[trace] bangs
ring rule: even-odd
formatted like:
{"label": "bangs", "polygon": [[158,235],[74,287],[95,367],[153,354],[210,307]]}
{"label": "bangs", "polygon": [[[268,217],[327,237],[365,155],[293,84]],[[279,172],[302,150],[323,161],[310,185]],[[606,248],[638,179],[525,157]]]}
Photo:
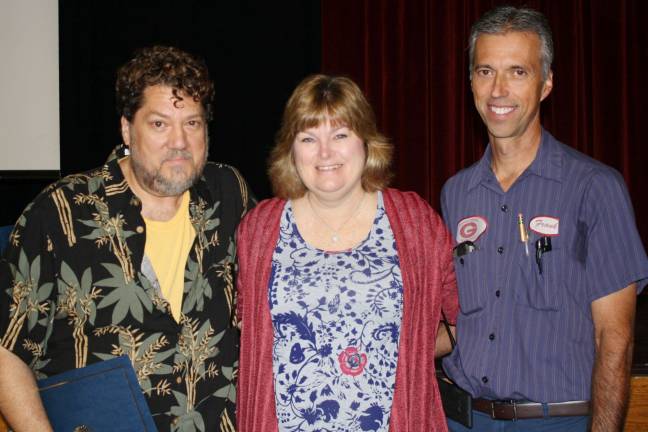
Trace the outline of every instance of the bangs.
{"label": "bangs", "polygon": [[296,121],[292,132],[296,134],[310,128],[316,128],[329,121],[333,127],[348,127],[356,132],[362,117],[358,107],[362,98],[354,94],[351,88],[347,88],[339,83],[332,83],[326,79],[308,86],[302,94],[301,100],[296,101],[293,115]]}
{"label": "bangs", "polygon": [[348,127],[355,131],[354,127],[355,123],[347,107],[340,103],[336,104],[329,101],[322,100],[317,106],[304,106],[302,114],[294,125],[293,134],[297,134],[311,128],[316,128],[329,121],[333,128],[343,127]]}

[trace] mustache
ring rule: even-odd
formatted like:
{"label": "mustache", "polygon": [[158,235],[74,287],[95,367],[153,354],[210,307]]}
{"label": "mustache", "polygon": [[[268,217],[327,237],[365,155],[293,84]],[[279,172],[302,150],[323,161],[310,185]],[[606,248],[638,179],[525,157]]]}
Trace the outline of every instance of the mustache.
{"label": "mustache", "polygon": [[163,161],[167,161],[173,159],[192,159],[192,156],[190,152],[185,150],[173,150],[169,152],[168,152]]}

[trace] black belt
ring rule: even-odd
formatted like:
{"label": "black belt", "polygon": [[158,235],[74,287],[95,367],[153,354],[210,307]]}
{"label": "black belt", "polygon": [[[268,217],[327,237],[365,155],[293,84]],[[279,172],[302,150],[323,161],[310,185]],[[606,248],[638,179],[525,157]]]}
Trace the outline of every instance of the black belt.
{"label": "black belt", "polygon": [[[511,420],[537,418],[541,418],[545,417],[545,411],[542,403],[528,402],[504,401],[494,401],[483,399],[473,399],[472,404],[473,409],[490,415],[492,419]],[[568,402],[550,403],[545,404],[547,408],[546,416],[585,416],[590,414],[590,406],[589,401],[566,401]]]}

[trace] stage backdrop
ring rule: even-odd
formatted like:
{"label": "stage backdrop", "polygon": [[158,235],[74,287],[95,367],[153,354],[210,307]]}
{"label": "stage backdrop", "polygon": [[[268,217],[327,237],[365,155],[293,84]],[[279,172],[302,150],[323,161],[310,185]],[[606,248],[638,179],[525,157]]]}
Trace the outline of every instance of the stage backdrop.
{"label": "stage backdrop", "polygon": [[[266,175],[266,159],[279,126],[283,106],[296,85],[303,77],[320,69],[320,0],[286,0],[279,2],[255,0],[220,1],[184,0],[131,1],[127,0],[94,1],[80,0],[59,0],[58,5],[58,34],[53,37],[61,49],[54,51],[60,70],[55,108],[60,105],[60,169],[62,175],[88,170],[103,164],[112,148],[120,142],[118,116],[115,109],[114,86],[117,68],[129,59],[137,48],[159,44],[174,45],[200,56],[206,61],[215,84],[214,120],[210,123],[210,159],[234,165],[242,172],[257,197],[266,198],[272,194]],[[4,197],[0,210],[0,226],[14,223],[26,205],[52,180],[40,178],[6,178],[0,170],[0,196]],[[42,119],[37,108],[49,107],[43,98],[21,90],[16,81],[2,81],[2,105],[17,110],[18,116],[38,130],[47,119]],[[5,4],[0,0],[0,24],[15,17],[4,18]],[[8,4],[30,4],[34,1],[11,0]],[[19,144],[0,140],[0,148]],[[29,65],[20,63],[15,70],[27,69]],[[0,65],[0,78],[4,76],[5,63]],[[15,100],[14,93],[23,95],[23,100]],[[58,145],[57,132],[50,139]],[[0,120],[0,138],[5,131]],[[0,38],[8,32],[0,28]],[[51,113],[58,119],[58,109]]]}
{"label": "stage backdrop", "polygon": [[[367,93],[376,111],[379,126],[396,144],[395,187],[417,191],[438,209],[440,190],[445,180],[480,157],[487,141],[486,130],[474,108],[469,85],[467,49],[470,26],[483,13],[502,1],[450,0],[327,0],[322,2],[322,67],[324,72],[347,75],[356,80]],[[648,246],[648,203],[645,190],[648,185],[648,145],[640,127],[648,122],[648,88],[645,77],[648,66],[648,35],[642,28],[648,20],[648,3],[643,1],[571,0],[528,0],[523,3],[541,11],[547,16],[553,29],[555,50],[553,92],[542,105],[543,125],[560,140],[597,159],[614,167],[622,173],[631,193],[638,225],[645,245]],[[523,4],[511,0],[506,4]]]}

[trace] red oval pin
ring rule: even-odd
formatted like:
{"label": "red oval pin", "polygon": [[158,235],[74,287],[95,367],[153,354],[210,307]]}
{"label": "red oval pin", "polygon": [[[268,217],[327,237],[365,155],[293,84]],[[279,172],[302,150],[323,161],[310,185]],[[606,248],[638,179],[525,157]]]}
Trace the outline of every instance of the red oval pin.
{"label": "red oval pin", "polygon": [[456,239],[457,243],[461,243],[465,241],[476,241],[486,230],[488,226],[488,223],[485,217],[481,216],[471,216],[461,220],[458,224]]}

